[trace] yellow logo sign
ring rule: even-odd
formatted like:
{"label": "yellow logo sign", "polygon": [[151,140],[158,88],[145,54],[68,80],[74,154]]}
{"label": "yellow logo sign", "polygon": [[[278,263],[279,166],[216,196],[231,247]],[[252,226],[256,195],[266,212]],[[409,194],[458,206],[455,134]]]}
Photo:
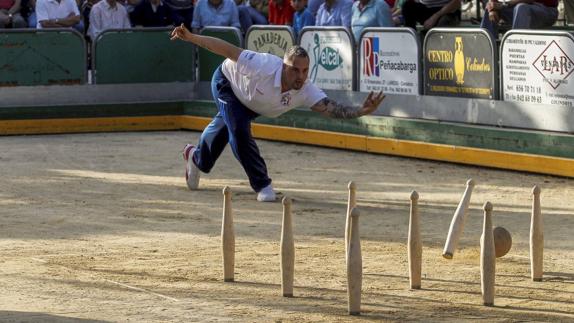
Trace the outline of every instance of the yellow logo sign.
{"label": "yellow logo sign", "polygon": [[458,36],[459,37],[455,37],[455,44],[454,63],[454,67],[456,79],[456,85],[460,85],[464,84],[465,65],[465,61],[463,44],[462,37]]}

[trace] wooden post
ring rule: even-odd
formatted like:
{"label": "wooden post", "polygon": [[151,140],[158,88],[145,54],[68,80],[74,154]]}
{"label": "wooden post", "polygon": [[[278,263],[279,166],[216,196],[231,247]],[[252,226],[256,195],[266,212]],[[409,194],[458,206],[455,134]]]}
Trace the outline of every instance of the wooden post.
{"label": "wooden post", "polygon": [[413,191],[410,196],[411,203],[408,239],[408,252],[409,266],[410,288],[413,289],[421,289],[421,278],[422,256],[422,245],[420,233],[418,209],[418,202],[419,196],[417,192]]}
{"label": "wooden post", "polygon": [[235,247],[235,239],[232,208],[231,197],[231,190],[227,185],[223,190],[224,199],[223,204],[223,213],[221,237],[222,241],[223,266],[224,272],[224,282],[234,282]]}
{"label": "wooden post", "polygon": [[495,282],[495,261],[496,263],[494,240],[492,225],[492,213],[493,207],[490,202],[486,202],[484,206],[484,212],[483,233],[481,239],[481,256],[480,260],[481,270],[481,287],[483,302],[484,306],[494,306]]}
{"label": "wooden post", "polygon": [[532,208],[530,234],[530,248],[531,274],[532,280],[537,282],[542,281],[543,275],[543,262],[544,240],[544,234],[540,200],[541,189],[536,184],[532,190],[533,199]]}
{"label": "wooden post", "polygon": [[351,212],[349,246],[349,250],[347,256],[347,280],[348,284],[347,288],[348,296],[348,311],[350,315],[360,315],[361,307],[362,272],[362,260],[359,227],[359,219],[360,213],[357,208],[353,208]]}
{"label": "wooden post", "polygon": [[294,251],[294,245],[291,210],[292,202],[290,198],[284,197],[282,201],[283,209],[283,216],[280,249],[281,258],[280,259],[282,281],[281,279],[282,293],[284,297],[293,297],[294,267],[295,254]]}

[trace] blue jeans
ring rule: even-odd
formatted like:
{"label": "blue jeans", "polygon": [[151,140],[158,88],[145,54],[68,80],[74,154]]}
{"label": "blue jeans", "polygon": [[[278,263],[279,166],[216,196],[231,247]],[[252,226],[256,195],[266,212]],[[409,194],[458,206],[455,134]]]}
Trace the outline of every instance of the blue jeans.
{"label": "blue jeans", "polygon": [[[506,7],[499,11],[500,18],[507,22],[512,22],[512,29],[538,29],[552,26],[556,22],[558,15],[558,9],[553,7],[549,7],[537,2],[529,4],[525,3],[520,3],[512,7]],[[485,10],[481,25],[480,27],[485,29],[490,33],[495,41],[498,37],[498,26],[490,21],[488,10]]]}
{"label": "blue jeans", "polygon": [[244,169],[249,179],[251,187],[257,192],[271,184],[271,180],[268,176],[266,165],[252,136],[250,122],[260,115],[244,106],[237,98],[233,92],[229,82],[222,72],[220,65],[214,73],[211,84],[213,97],[218,108],[218,112],[212,121],[203,131],[198,145],[192,158],[195,164],[202,172],[209,173],[225,147],[229,142],[233,153]]}

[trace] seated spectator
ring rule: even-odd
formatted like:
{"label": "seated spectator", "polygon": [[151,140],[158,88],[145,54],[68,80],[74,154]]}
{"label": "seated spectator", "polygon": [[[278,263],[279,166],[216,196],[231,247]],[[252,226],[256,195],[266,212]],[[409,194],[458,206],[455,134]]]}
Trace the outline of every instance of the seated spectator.
{"label": "seated spectator", "polygon": [[192,22],[195,16],[194,11],[194,3],[197,1],[191,0],[165,0],[165,4],[171,9],[172,14],[171,19],[176,27],[183,23],[187,28],[191,30],[192,26]]}
{"label": "seated spectator", "polygon": [[198,0],[194,12],[192,24],[192,27],[196,33],[202,28],[209,26],[233,26],[231,27],[241,28],[239,21],[238,9],[233,0]]}
{"label": "seated spectator", "polygon": [[[129,13],[133,12],[133,11],[137,5],[138,5],[144,0],[116,0],[119,4],[123,5],[126,9],[129,16]],[[101,0],[97,0],[96,2],[100,1]]]}
{"label": "seated spectator", "polygon": [[170,7],[169,7],[160,0],[143,0],[139,5],[135,7],[134,11],[130,15],[131,21],[134,26],[153,27],[163,27],[173,25],[172,18],[172,12]]}
{"label": "seated spectator", "polygon": [[0,28],[5,28],[9,27],[14,28],[26,28],[26,22],[20,13],[21,4],[21,0],[0,0]]}
{"label": "seated spectator", "polygon": [[85,23],[84,23],[86,30],[89,30],[89,21],[90,13],[92,8],[96,3],[100,1],[101,0],[86,0],[81,3],[80,7],[80,11],[83,19]]}
{"label": "seated spectator", "polygon": [[72,0],[37,0],[35,9],[37,22],[36,28],[40,29],[47,28],[64,28],[71,27],[83,34],[84,32],[84,27],[76,1]]}
{"label": "seated spectator", "polygon": [[392,27],[394,26],[391,15],[391,11],[388,4],[383,0],[358,0],[353,4],[352,11],[351,29],[356,43],[358,44],[363,29],[369,27]]}
{"label": "seated spectator", "polygon": [[21,3],[21,10],[20,12],[27,24],[27,26],[25,27],[32,28],[36,28],[36,20],[35,7],[36,1],[34,0],[22,0]]}
{"label": "seated spectator", "polygon": [[267,20],[264,15],[250,5],[245,5],[243,0],[235,0],[238,9],[240,25],[243,32],[246,33],[249,28],[253,25],[266,25],[268,24]]}
{"label": "seated spectator", "polygon": [[255,9],[264,16],[267,21],[268,19],[268,0],[248,0],[249,6]]}
{"label": "seated spectator", "polygon": [[316,15],[320,6],[326,1],[324,0],[309,0],[307,8],[313,16],[314,17],[316,17]]}
{"label": "seated spectator", "polygon": [[434,27],[456,26],[460,23],[461,15],[461,0],[420,0],[417,2],[414,0],[408,0],[403,6],[402,11],[406,27],[416,29],[417,22],[423,25],[424,30],[428,30]]}
{"label": "seated spectator", "polygon": [[566,23],[569,24],[570,24],[574,23],[574,0],[565,0],[563,1],[564,9],[564,14],[566,19]]}
{"label": "seated spectator", "polygon": [[275,25],[287,25],[291,26],[293,18],[294,11],[290,4],[285,2],[289,0],[269,0],[269,23]]}
{"label": "seated spectator", "polygon": [[511,23],[513,29],[534,29],[552,26],[556,22],[558,15],[558,0],[513,0],[503,3],[490,1],[486,4],[485,11],[481,24],[481,28],[487,29],[494,39],[498,39],[498,25],[501,19],[507,23]]}
{"label": "seated spectator", "polygon": [[294,36],[297,37],[302,28],[306,26],[313,26],[315,23],[314,18],[311,14],[306,8],[307,0],[291,0],[291,6],[295,11],[293,19],[293,26]]}
{"label": "seated spectator", "polygon": [[403,0],[399,0],[395,1],[394,5],[391,11],[392,11],[392,18],[395,25],[396,26],[403,26],[404,24],[404,18],[402,12],[402,8],[404,4],[407,1]]}
{"label": "seated spectator", "polygon": [[90,14],[88,36],[94,41],[101,32],[108,29],[126,29],[131,28],[131,26],[126,8],[115,0],[101,0],[92,7]]}
{"label": "seated spectator", "polygon": [[351,0],[326,0],[319,8],[317,12],[316,19],[316,26],[338,26],[351,27],[351,21],[353,1]]}

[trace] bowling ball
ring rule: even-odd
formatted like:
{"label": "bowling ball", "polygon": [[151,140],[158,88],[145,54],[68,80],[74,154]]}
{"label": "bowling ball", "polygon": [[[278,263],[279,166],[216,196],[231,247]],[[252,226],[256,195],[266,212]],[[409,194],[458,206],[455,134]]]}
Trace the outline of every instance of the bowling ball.
{"label": "bowling ball", "polygon": [[502,257],[508,253],[511,248],[512,244],[512,238],[510,232],[503,227],[494,227],[493,231],[495,248],[495,253],[497,258]]}

